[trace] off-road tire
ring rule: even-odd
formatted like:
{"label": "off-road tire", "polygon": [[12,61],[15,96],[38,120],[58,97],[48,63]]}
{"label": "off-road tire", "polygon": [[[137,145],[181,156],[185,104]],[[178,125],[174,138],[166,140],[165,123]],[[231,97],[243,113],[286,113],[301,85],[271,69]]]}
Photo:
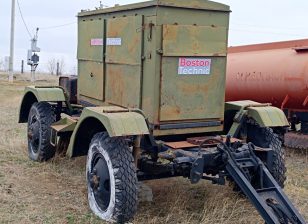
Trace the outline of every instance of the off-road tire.
{"label": "off-road tire", "polygon": [[284,187],[284,183],[286,179],[286,175],[285,175],[287,168],[286,170],[285,164],[284,149],[282,148],[282,144],[277,134],[275,134],[271,128],[267,127],[260,127],[258,123],[254,121],[250,120],[248,124],[247,130],[248,132],[247,138],[247,142],[251,142],[255,145],[264,148],[270,148],[276,152],[276,157],[275,165],[272,171],[270,171],[272,175],[277,182],[280,186],[282,188]]}
{"label": "off-road tire", "polygon": [[[52,158],[55,155],[56,149],[50,142],[51,133],[51,129],[50,125],[55,122],[55,118],[54,111],[50,104],[46,102],[39,102],[33,104],[30,110],[28,118],[28,125],[27,129],[28,137],[28,145],[29,157],[33,160],[42,162]],[[37,119],[38,134],[38,138],[35,143],[31,143],[31,140],[29,136],[29,129],[32,125],[33,119]]]}
{"label": "off-road tire", "polygon": [[[133,156],[126,140],[122,137],[116,137],[110,138],[107,132],[101,132],[94,135],[90,144],[88,153],[86,171],[89,204],[92,211],[98,216],[106,221],[122,223],[129,221],[133,218],[137,210],[137,179]],[[91,185],[91,180],[93,184],[93,173],[97,173],[94,179],[96,179],[100,171],[94,171],[98,166],[94,164],[98,155],[101,160],[102,156],[106,162],[106,167],[108,167],[109,181],[109,198],[107,197],[109,204],[104,203],[105,209],[102,209],[102,204],[100,205],[99,199],[100,190],[98,193],[98,187],[101,187],[102,183],[100,182],[102,178],[98,179],[99,185],[96,185],[97,189]]]}

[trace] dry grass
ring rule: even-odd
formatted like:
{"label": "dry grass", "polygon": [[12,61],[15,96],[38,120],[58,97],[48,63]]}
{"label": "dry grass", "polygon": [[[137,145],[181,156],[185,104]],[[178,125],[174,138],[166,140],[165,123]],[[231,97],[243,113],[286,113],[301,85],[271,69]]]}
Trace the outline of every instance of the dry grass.
{"label": "dry grass", "polygon": [[[18,109],[24,87],[32,83],[16,81],[12,84],[7,82],[5,74],[0,74],[0,181],[0,223],[105,223],[93,215],[88,206],[85,176],[85,157],[78,158],[71,160],[64,158],[58,157],[51,161],[44,163],[33,162],[28,157],[26,135],[26,124],[17,124]],[[232,191],[231,187],[213,185],[209,182],[203,181],[195,185],[191,185],[188,179],[180,178],[148,181],[146,184],[153,189],[154,197],[153,202],[139,203],[138,210],[134,223],[238,223],[265,223],[248,200],[244,197]],[[287,154],[288,177],[285,191],[301,214],[308,220],[308,161],[306,152],[301,153],[292,151]],[[47,79],[48,81],[35,83],[35,85],[53,85],[57,83],[57,77],[41,75],[37,79]],[[30,79],[29,75],[18,75],[17,80]]]}

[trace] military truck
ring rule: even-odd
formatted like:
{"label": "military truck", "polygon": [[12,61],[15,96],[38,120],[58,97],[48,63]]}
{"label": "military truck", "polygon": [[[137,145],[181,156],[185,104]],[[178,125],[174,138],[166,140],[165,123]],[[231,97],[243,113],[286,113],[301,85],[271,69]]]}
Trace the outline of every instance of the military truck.
{"label": "military truck", "polygon": [[287,128],[288,124],[286,117],[280,109],[251,101],[225,102],[226,61],[229,19],[230,10],[229,6],[205,0],[155,0],[142,3],[113,7],[91,11],[81,11],[78,15],[78,78],[70,77],[60,77],[59,86],[26,86],[20,108],[19,123],[28,123],[27,131],[29,158],[38,161],[44,161],[52,158],[57,150],[65,150],[69,157],[87,156],[86,175],[89,205],[93,212],[102,219],[113,222],[123,222],[133,219],[137,209],[137,181],[181,176],[189,179],[193,185],[202,179],[209,180],[216,184],[224,185],[227,180],[234,183],[235,188],[242,190],[255,206],[267,223],[289,222],[306,223],[282,190],[286,172],[284,154],[280,141],[270,128],[275,127]]}

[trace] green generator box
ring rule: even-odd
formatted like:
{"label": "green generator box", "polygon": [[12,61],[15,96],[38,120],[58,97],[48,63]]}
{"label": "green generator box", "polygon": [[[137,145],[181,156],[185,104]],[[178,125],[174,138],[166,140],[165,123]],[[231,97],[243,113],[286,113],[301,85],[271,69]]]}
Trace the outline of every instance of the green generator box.
{"label": "green generator box", "polygon": [[139,108],[145,113],[155,136],[163,135],[195,133],[218,131],[223,130],[223,121],[225,97],[226,63],[229,17],[230,10],[229,6],[205,0],[156,0],[146,2],[91,11],[83,11],[78,14],[78,103],[87,106],[97,106],[114,105],[129,108]]}

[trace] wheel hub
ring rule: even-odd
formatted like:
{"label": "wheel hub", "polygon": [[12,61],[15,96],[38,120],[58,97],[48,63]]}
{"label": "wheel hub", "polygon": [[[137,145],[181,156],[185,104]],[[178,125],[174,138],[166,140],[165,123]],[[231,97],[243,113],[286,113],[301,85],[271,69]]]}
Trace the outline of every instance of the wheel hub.
{"label": "wheel hub", "polygon": [[29,125],[28,132],[28,137],[31,147],[32,152],[35,154],[38,152],[39,145],[40,139],[40,125],[36,116],[33,116]]}
{"label": "wheel hub", "polygon": [[98,204],[102,210],[106,210],[108,207],[110,200],[110,179],[109,172],[106,160],[104,158],[101,154],[98,154],[94,156],[94,157],[92,165],[92,171],[89,176],[89,181],[91,189],[92,188],[95,199]]}

